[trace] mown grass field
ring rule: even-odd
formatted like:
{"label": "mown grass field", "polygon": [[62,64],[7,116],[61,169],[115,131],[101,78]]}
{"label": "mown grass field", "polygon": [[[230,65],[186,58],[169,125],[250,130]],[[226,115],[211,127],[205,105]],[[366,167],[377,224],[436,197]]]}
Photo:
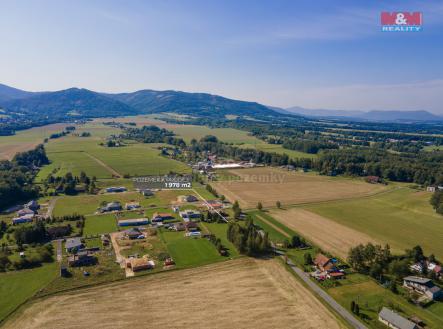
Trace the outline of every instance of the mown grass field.
{"label": "mown grass field", "polygon": [[0,322],[11,312],[31,297],[57,277],[57,263],[52,263],[50,264],[45,264],[39,268],[5,273],[0,273]]}
{"label": "mown grass field", "polygon": [[299,151],[287,149],[283,148],[282,145],[276,144],[268,144],[260,140],[259,139],[257,143],[253,142],[249,142],[242,145],[240,146],[243,148],[249,148],[256,149],[261,151],[270,152],[274,152],[280,154],[286,154],[291,158],[317,158],[317,154],[311,154]]}
{"label": "mown grass field", "polygon": [[114,214],[107,214],[106,215],[102,215],[90,216],[86,217],[84,230],[83,231],[83,236],[92,236],[94,235],[108,233],[117,231],[117,222]]}
{"label": "mown grass field", "polygon": [[379,241],[390,244],[392,248],[401,251],[419,244],[423,247],[426,254],[434,253],[439,259],[443,259],[443,220],[443,216],[436,214],[429,203],[430,193],[422,192],[407,188],[402,188],[370,197],[352,200],[331,202],[306,206],[305,209],[354,229],[365,233]]}
{"label": "mown grass field", "polygon": [[220,256],[215,247],[207,239],[201,238],[194,238],[184,237],[184,232],[162,232],[161,235],[167,246],[168,252],[175,261],[178,267],[200,266],[206,264],[224,260],[226,259],[226,257]]}

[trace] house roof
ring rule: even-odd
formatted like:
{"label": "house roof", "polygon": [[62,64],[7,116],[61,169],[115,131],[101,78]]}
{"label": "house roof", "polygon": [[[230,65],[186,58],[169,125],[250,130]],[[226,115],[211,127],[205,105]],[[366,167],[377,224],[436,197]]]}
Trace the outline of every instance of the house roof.
{"label": "house roof", "polygon": [[198,224],[194,222],[187,222],[184,224],[186,227],[187,228],[194,228],[198,227]]}
{"label": "house roof", "polygon": [[68,249],[79,247],[83,245],[80,238],[70,238],[66,240],[65,247]]}
{"label": "house roof", "polygon": [[383,307],[379,314],[379,317],[384,320],[390,323],[396,327],[400,329],[413,329],[417,328],[416,324],[403,317],[391,310],[385,307]]}
{"label": "house roof", "polygon": [[440,292],[441,290],[438,286],[434,286],[430,288],[427,290],[434,294]]}
{"label": "house roof", "polygon": [[432,281],[430,279],[416,276],[408,276],[403,279],[406,281],[414,282],[415,283],[425,285]]}
{"label": "house roof", "polygon": [[317,255],[314,261],[314,264],[324,266],[330,261],[330,258],[322,254],[317,254]]}
{"label": "house roof", "polygon": [[141,233],[141,231],[137,228],[131,228],[127,230],[126,229],[125,234],[130,235],[140,235]]}

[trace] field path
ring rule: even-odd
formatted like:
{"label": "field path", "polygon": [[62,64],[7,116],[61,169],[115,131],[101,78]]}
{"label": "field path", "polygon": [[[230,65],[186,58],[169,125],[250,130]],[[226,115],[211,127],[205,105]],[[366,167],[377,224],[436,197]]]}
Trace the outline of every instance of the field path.
{"label": "field path", "polygon": [[47,210],[46,214],[46,218],[52,218],[52,214],[56,204],[58,198],[56,197],[54,198],[49,201]]}
{"label": "field path", "polygon": [[350,248],[360,244],[365,244],[369,242],[376,243],[378,242],[366,234],[350,228],[327,218],[306,210],[298,208],[293,208],[285,210],[271,210],[270,215],[284,225],[303,235],[306,239],[317,245],[322,249],[329,252],[335,256],[346,259]]}
{"label": "field path", "polygon": [[[112,329],[127,328],[162,328],[166,329],[179,328],[189,329],[210,328],[224,329],[241,328],[245,329],[266,328],[289,328],[312,329],[320,328],[341,329],[345,326],[336,319],[335,315],[323,304],[277,260],[255,260],[248,257],[199,267],[175,271],[169,271],[123,281],[52,296],[36,300],[3,325],[5,329],[20,328],[34,329],[77,328]],[[168,311],[163,311],[166,304]]]}
{"label": "field path", "polygon": [[91,154],[87,152],[84,152],[85,154],[95,161],[100,165],[110,172],[111,174],[117,178],[123,177],[122,176],[122,175],[114,169],[107,164],[102,161]]}
{"label": "field path", "polygon": [[291,238],[291,236],[286,232],[262,216],[258,214],[255,216],[257,217],[268,225],[270,226],[283,235],[289,238]]}

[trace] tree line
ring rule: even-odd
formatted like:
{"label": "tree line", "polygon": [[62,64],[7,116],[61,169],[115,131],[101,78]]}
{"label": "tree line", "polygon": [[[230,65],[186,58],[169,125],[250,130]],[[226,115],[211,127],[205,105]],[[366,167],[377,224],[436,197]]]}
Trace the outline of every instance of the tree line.
{"label": "tree line", "polygon": [[229,222],[228,226],[227,235],[228,240],[231,241],[240,253],[248,255],[257,255],[262,254],[268,252],[269,248],[269,242],[268,233],[258,229],[254,224],[252,219],[248,218],[244,226],[237,222]]}

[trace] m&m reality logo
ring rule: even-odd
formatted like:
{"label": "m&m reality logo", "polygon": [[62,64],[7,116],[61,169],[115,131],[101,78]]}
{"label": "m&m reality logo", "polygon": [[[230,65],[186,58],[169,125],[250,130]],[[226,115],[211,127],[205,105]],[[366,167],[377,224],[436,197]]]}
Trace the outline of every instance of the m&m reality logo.
{"label": "m&m reality logo", "polygon": [[383,32],[418,32],[422,30],[422,12],[381,12],[381,23]]}

